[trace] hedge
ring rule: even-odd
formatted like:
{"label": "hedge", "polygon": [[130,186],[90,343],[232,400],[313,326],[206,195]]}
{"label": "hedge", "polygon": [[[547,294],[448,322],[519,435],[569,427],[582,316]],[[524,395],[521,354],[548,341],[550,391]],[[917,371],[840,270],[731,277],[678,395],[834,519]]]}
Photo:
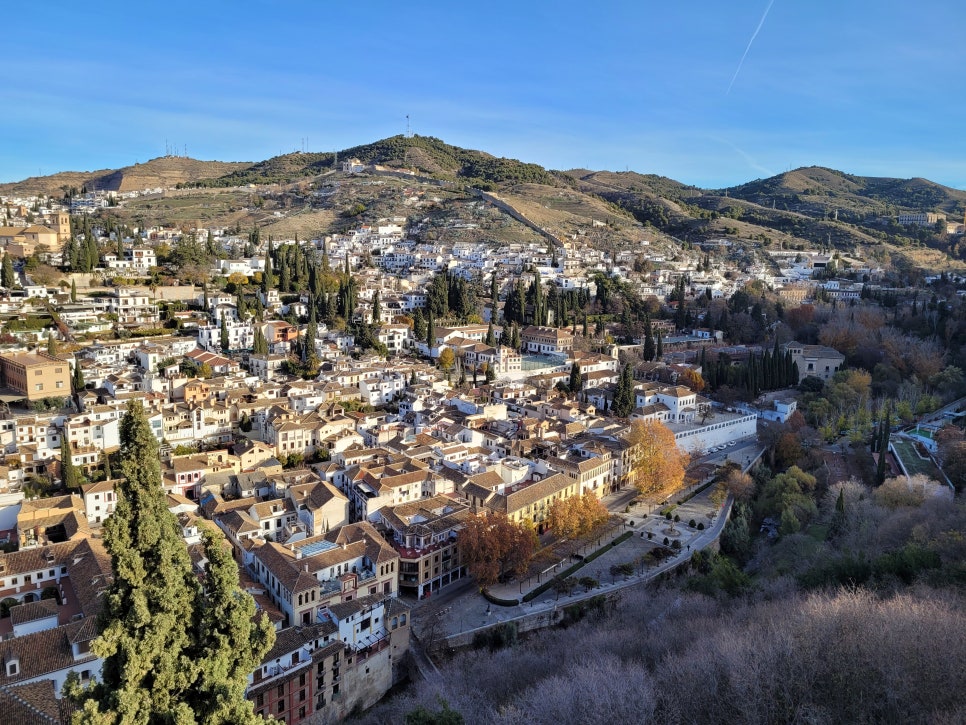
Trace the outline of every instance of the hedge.
{"label": "hedge", "polygon": [[523,602],[529,602],[552,587],[556,581],[565,579],[612,548],[633,536],[633,532],[628,531],[621,534],[608,544],[606,544],[580,561],[572,565],[529,592],[523,596]]}
{"label": "hedge", "polygon": [[488,602],[499,606],[510,607],[518,605],[521,602],[517,599],[508,600],[500,598],[490,594],[488,590],[483,589],[481,593]]}

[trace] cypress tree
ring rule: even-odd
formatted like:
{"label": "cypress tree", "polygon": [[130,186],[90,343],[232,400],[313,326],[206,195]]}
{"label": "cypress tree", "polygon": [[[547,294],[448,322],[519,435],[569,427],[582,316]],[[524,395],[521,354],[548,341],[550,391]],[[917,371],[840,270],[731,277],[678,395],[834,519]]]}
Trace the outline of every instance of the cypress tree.
{"label": "cypress tree", "polygon": [[111,555],[114,578],[104,598],[100,616],[101,634],[93,644],[93,652],[103,659],[101,680],[83,691],[70,682],[64,689],[79,704],[74,723],[257,723],[252,704],[244,699],[247,677],[274,642],[274,631],[265,617],[256,625],[254,601],[238,589],[238,573],[234,561],[209,529],[202,536],[208,565],[204,585],[199,585],[175,516],[168,510],[162,485],[158,446],[140,401],[131,401],[120,425],[122,475],[115,512],[104,524],[104,544]]}
{"label": "cypress tree", "polygon": [[579,365],[575,362],[574,362],[571,367],[568,387],[571,393],[577,394],[582,388],[582,376]]}
{"label": "cypress tree", "polygon": [[656,351],[655,355],[657,361],[661,361],[663,358],[663,347],[662,334],[659,330],[656,337]]}
{"label": "cypress tree", "polygon": [[222,352],[228,352],[230,345],[229,333],[227,328],[226,317],[223,316],[221,320],[220,333],[220,344]]}
{"label": "cypress tree", "polygon": [[268,244],[268,248],[265,257],[265,263],[261,286],[262,292],[267,295],[267,293],[272,287],[273,281],[272,258],[273,247],[271,239]]}
{"label": "cypress tree", "polygon": [[496,344],[493,324],[492,319],[489,323],[484,343],[492,348]]}
{"label": "cypress tree", "polygon": [[378,289],[374,294],[372,305],[372,320],[373,324],[379,323],[381,316],[381,312],[380,297]]}
{"label": "cypress tree", "polygon": [[429,349],[429,354],[432,355],[432,349],[435,345],[435,327],[432,310],[430,310],[427,324],[426,339],[426,343]]}
{"label": "cypress tree", "polygon": [[77,303],[77,292],[76,281],[72,279],[71,283],[70,294],[70,298],[72,303]]}
{"label": "cypress tree", "polygon": [[80,363],[80,361],[75,358],[72,379],[72,386],[75,393],[77,393],[83,390],[85,386],[85,382],[82,369]]}
{"label": "cypress tree", "polygon": [[13,262],[10,261],[10,254],[3,254],[3,263],[0,263],[0,281],[6,289],[11,289],[14,285]]}
{"label": "cypress tree", "polygon": [[285,253],[285,246],[280,250],[279,257],[279,288],[280,292],[286,292],[290,291],[290,272],[286,254]]}
{"label": "cypress tree", "polygon": [[628,417],[634,408],[635,399],[633,373],[630,364],[626,364],[620,377],[611,408],[611,412],[616,416],[621,417]]}
{"label": "cypress tree", "polygon": [[646,362],[651,362],[654,358],[655,351],[654,348],[654,338],[651,334],[650,326],[644,333],[644,348],[642,355]]}
{"label": "cypress tree", "polygon": [[255,325],[253,340],[253,348],[252,352],[255,354],[268,354],[268,344],[263,332],[261,325]]}
{"label": "cypress tree", "polygon": [[63,485],[68,491],[79,491],[81,482],[80,474],[72,460],[71,448],[65,431],[62,435],[61,452],[61,477]]}
{"label": "cypress tree", "polygon": [[105,476],[105,480],[109,480],[113,478],[111,463],[109,454],[105,450],[102,453],[102,463],[103,469]]}

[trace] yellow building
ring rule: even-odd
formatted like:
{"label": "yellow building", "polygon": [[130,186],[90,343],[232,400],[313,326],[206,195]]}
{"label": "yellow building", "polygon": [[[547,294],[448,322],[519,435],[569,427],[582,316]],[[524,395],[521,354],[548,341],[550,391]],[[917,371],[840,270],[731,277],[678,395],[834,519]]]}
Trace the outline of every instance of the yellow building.
{"label": "yellow building", "polygon": [[50,397],[65,397],[71,393],[70,378],[70,368],[67,362],[43,352],[33,352],[31,353],[13,353],[0,355],[0,375],[3,385],[26,397],[30,402]]}

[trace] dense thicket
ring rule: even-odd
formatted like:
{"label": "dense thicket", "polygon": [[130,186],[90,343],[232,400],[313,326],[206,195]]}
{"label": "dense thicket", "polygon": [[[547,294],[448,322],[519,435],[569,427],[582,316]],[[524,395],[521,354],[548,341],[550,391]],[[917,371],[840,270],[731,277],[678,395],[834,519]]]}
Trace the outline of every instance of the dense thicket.
{"label": "dense thicket", "polygon": [[406,713],[421,705],[436,710],[440,696],[469,723],[694,723],[896,723],[961,722],[966,713],[961,693],[966,681],[966,602],[960,595],[923,589],[882,599],[868,592],[844,590],[761,601],[721,602],[691,593],[639,590],[627,593],[617,610],[602,620],[587,620],[567,629],[544,632],[519,646],[493,653],[487,650],[466,652],[445,665],[438,680],[423,683],[368,714],[365,723],[402,722]]}

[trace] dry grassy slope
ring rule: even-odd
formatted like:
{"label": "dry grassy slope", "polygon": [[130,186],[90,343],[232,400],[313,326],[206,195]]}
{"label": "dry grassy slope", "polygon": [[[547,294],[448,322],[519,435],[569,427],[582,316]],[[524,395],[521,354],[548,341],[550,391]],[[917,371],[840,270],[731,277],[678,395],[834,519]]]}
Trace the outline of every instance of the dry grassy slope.
{"label": "dry grassy slope", "polygon": [[[636,225],[634,219],[601,200],[571,189],[551,187],[535,184],[521,184],[501,191],[498,195],[534,223],[561,238],[568,238],[576,234],[596,233],[609,235],[617,243],[639,241],[644,236],[640,227]],[[594,220],[610,225],[605,232],[602,227],[593,227]]]}
{"label": "dry grassy slope", "polygon": [[247,162],[204,161],[179,157],[160,157],[144,163],[113,170],[105,170],[90,172],[65,172],[43,177],[34,177],[18,182],[0,185],[0,195],[27,195],[42,194],[62,196],[64,186],[73,186],[79,190],[83,187],[117,191],[128,191],[159,187],[172,187],[178,184],[219,177],[238,170],[248,168],[251,164]]}

